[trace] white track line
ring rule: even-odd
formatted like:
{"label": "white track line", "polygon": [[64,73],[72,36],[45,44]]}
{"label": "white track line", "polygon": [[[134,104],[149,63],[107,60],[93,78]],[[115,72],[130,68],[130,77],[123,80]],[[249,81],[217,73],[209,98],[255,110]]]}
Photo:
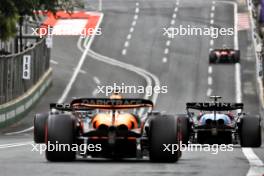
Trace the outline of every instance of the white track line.
{"label": "white track line", "polygon": [[242,148],[242,150],[244,154],[249,162],[250,166],[250,168],[247,174],[247,176],[263,176],[264,170],[264,164],[254,152],[252,149],[253,148]]}
{"label": "white track line", "polygon": [[[213,91],[211,87],[212,85],[213,80],[211,75],[212,73],[212,68],[213,70],[212,66],[209,65],[208,68],[208,88],[206,94],[208,97],[211,96],[212,92]],[[215,10],[215,6],[213,4],[211,8],[210,19],[210,24],[213,25],[214,23],[214,18],[213,20],[214,16],[214,12],[213,11]],[[214,46],[212,45],[214,45],[214,41],[212,37],[210,40],[210,47]],[[210,52],[212,48],[211,48],[209,49],[209,53]]]}
{"label": "white track line", "polygon": [[98,93],[98,89],[94,89],[93,93],[92,91],[92,96],[96,97],[96,96]]}
{"label": "white track line", "polygon": [[234,32],[235,30],[234,37],[234,49],[238,50],[239,49],[238,40],[238,17],[237,12],[238,14],[238,8],[236,3],[232,2],[230,3],[233,4],[234,8]]}
{"label": "white track line", "polygon": [[133,35],[129,34],[127,36],[127,40],[130,40],[132,36]]}
{"label": "white track line", "polygon": [[136,25],[136,21],[134,20],[131,25],[134,26]]}
{"label": "white track line", "polygon": [[138,16],[139,10],[139,4],[138,2],[136,3],[135,14],[133,20],[131,24],[131,26],[129,30],[129,34],[128,34],[125,42],[121,53],[122,55],[126,55],[127,53],[127,47],[128,49],[130,42],[129,44],[129,40],[130,40],[132,36],[131,33],[134,32],[134,26],[136,26],[138,18],[140,17]]}
{"label": "white track line", "polygon": [[[152,82],[151,77],[154,81],[155,86],[160,86],[160,82],[157,76],[143,69],[130,64],[125,63],[109,57],[105,56],[102,55],[91,50],[88,53],[88,55],[94,59],[104,62],[109,63],[107,64],[118,66],[125,69],[136,73],[144,78],[145,78],[146,82],[147,82],[147,86],[151,86],[152,84]],[[154,92],[153,93],[152,100],[155,105],[157,100],[158,96],[158,93]],[[140,116],[141,115],[143,114],[143,110],[142,108],[139,112]],[[150,97],[146,93],[144,98],[147,99]]]}
{"label": "white track line", "polygon": [[87,46],[90,39],[90,36],[89,36],[85,38],[84,44],[85,48]]}
{"label": "white track line", "polygon": [[93,79],[96,84],[99,85],[101,84],[101,82],[98,77],[94,76]]}
{"label": "white track line", "polygon": [[50,63],[57,65],[58,63],[58,62],[54,60],[50,60]]}
{"label": "white track line", "polygon": [[171,41],[169,39],[166,43],[166,46],[169,47],[171,43]]}
{"label": "white track line", "polygon": [[[160,86],[160,82],[157,76],[143,69],[130,64],[125,63],[109,57],[105,56],[104,56],[89,49],[88,55],[94,59],[107,63],[111,65],[118,66],[120,67],[136,73],[145,78],[147,85],[151,85],[152,83],[151,77],[154,81],[155,85]],[[156,103],[158,96],[158,94],[157,93],[153,93],[152,100],[154,104]],[[128,34],[127,39],[131,39],[131,34]],[[85,50],[81,47],[77,47],[82,51]],[[144,98],[148,98],[148,96],[146,93]]]}
{"label": "white track line", "polygon": [[213,81],[211,76],[209,76],[208,79],[208,85],[212,85]]}
{"label": "white track line", "polygon": [[2,144],[0,145],[0,149],[8,148],[17,147],[28,145],[33,144],[33,141],[26,141],[28,142],[14,143],[6,144]]}
{"label": "white track line", "polygon": [[236,102],[242,102],[242,97],[241,82],[241,76],[240,65],[241,64],[237,63],[235,65],[235,74],[236,90]]}
{"label": "white track line", "polygon": [[134,32],[134,28],[132,26],[129,31],[130,33]]}
{"label": "white track line", "polygon": [[210,88],[208,88],[207,93],[208,98],[210,95],[211,97],[212,91],[212,89]]}
{"label": "white track line", "polygon": [[127,51],[128,50],[124,49],[122,51],[122,55],[126,55]]}
{"label": "white track line", "polygon": [[[248,154],[246,156],[247,158],[250,163],[250,165],[255,166],[264,166],[264,163],[260,160],[259,159],[256,155],[251,148],[242,148],[243,152]],[[262,174],[264,174],[263,172]]]}
{"label": "white track line", "polygon": [[[172,27],[175,23],[175,19],[177,16],[176,12],[178,11],[179,0],[177,0],[176,3],[176,7],[174,8],[174,12],[172,16],[172,20],[171,20],[170,24]],[[169,38],[166,42],[166,48],[164,50],[164,55],[168,55],[169,53],[169,48],[171,44],[171,42]],[[162,62],[164,63],[167,63],[168,59],[167,56],[165,56],[162,58]]]}
{"label": "white track line", "polygon": [[[151,73],[143,69],[130,64],[125,63],[109,57],[105,56],[102,55],[91,50],[88,53],[89,56],[97,60],[108,63],[108,64],[118,66],[126,69],[127,70],[134,72],[145,78],[147,85],[151,85],[152,84],[151,77],[154,81],[155,85],[160,86],[160,82],[158,78],[158,77]],[[153,93],[153,95],[152,100],[155,104],[158,96],[158,94],[154,93]],[[145,98],[148,98],[148,95],[145,95]]]}
{"label": "white track line", "polygon": [[139,10],[138,6],[135,10],[136,15],[138,12],[139,14]]}
{"label": "white track line", "polygon": [[211,46],[214,45],[214,40],[212,39],[211,38],[210,43]]}
{"label": "white track line", "polygon": [[[157,76],[143,69],[130,64],[125,63],[117,60],[100,54],[95,52],[90,49],[89,48],[89,52],[86,54],[88,55],[92,58],[108,64],[120,67],[125,69],[136,73],[141,76],[146,80],[147,86],[151,86],[152,84],[152,82],[151,77],[154,81],[155,86],[160,86],[160,82]],[[154,92],[152,98],[153,103],[156,104],[157,98],[158,98],[158,94]],[[131,34],[128,34],[127,39],[131,39]],[[148,99],[149,97],[146,93],[144,98]],[[81,47],[77,47],[82,51],[85,50]],[[95,89],[94,93],[96,91]]]}
{"label": "white track line", "polygon": [[212,74],[213,70],[212,66],[209,66],[208,69],[208,73],[211,74]]}
{"label": "white track line", "polygon": [[[81,48],[82,47],[82,43],[81,45],[83,38],[84,37],[79,37],[77,44],[77,48]],[[87,38],[86,36],[85,40]]]}
{"label": "white track line", "polygon": [[168,61],[167,57],[163,57],[162,61],[163,63],[167,63],[167,59]]}
{"label": "white track line", "polygon": [[129,42],[127,40],[124,45],[124,47],[128,47],[129,46]]}
{"label": "white track line", "polygon": [[12,143],[4,144],[0,144],[0,147],[8,146],[12,145],[10,146],[14,145],[18,145],[23,144],[31,142],[29,141],[25,142],[20,142]]}
{"label": "white track line", "polygon": [[214,5],[211,7],[211,11],[215,11],[215,7]]}
{"label": "white track line", "polygon": [[6,133],[4,134],[7,135],[12,135],[19,134],[31,131],[35,128],[32,126],[28,128],[23,130],[14,132]]}
{"label": "white track line", "polygon": [[[79,72],[83,74],[86,74],[87,72],[85,70],[81,69],[80,70]],[[73,68],[74,71],[76,68]]]}
{"label": "white track line", "polygon": [[[96,85],[100,85],[101,83],[101,82],[98,77],[94,76],[93,79],[96,84]],[[92,92],[92,96],[95,97],[96,97],[96,96],[98,93],[98,88],[94,89],[94,91]]]}
{"label": "white track line", "polygon": [[86,71],[81,69],[80,72],[80,73],[84,74],[88,73]]}
{"label": "white track line", "polygon": [[166,56],[169,52],[169,49],[167,48],[165,48],[164,53]]}
{"label": "white track line", "polygon": [[[74,72],[69,82],[63,92],[62,96],[59,98],[58,103],[63,103],[68,95],[75,81],[82,66],[85,60],[87,53],[89,50],[92,43],[94,39],[95,35],[92,35],[90,38],[89,42],[86,47],[80,59],[75,71]],[[103,14],[101,14],[100,18],[95,28],[95,30],[96,32],[101,23],[103,18]]]}

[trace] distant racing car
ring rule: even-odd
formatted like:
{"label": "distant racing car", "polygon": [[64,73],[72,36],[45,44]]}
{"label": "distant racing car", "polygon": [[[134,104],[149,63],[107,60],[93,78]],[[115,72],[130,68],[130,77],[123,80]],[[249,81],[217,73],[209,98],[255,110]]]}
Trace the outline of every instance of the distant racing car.
{"label": "distant racing car", "polygon": [[[234,110],[243,110],[243,103],[229,103],[219,102],[218,99],[222,97],[218,96],[212,96],[210,97],[215,100],[212,102],[194,102],[186,103],[187,114],[182,116],[182,121],[184,121],[184,127],[182,124],[183,132],[183,142],[187,144],[189,142],[193,143],[206,144],[236,144],[240,143],[242,147],[261,147],[261,121],[260,117],[248,115],[239,111],[236,115]],[[200,111],[197,113],[191,112],[190,109]]]}
{"label": "distant racing car", "polygon": [[241,51],[228,48],[224,48],[220,49],[215,49],[211,51],[210,50],[209,57],[209,62],[210,64],[215,63],[239,63],[240,61],[240,52]]}
{"label": "distant racing car", "polygon": [[[67,144],[90,145],[100,146],[100,150],[87,151],[81,154],[80,151],[52,151],[46,150],[46,159],[50,161],[71,161],[75,159],[77,154],[83,157],[89,156],[94,157],[119,158],[141,158],[144,156],[149,156],[150,160],[154,162],[174,162],[178,160],[181,155],[180,149],[175,150],[173,154],[167,151],[163,151],[163,144],[178,144],[180,141],[180,130],[177,116],[175,116],[152,111],[153,105],[152,101],[144,99],[125,99],[115,96],[111,98],[81,98],[72,100],[70,104],[66,104],[56,103],[50,104],[50,112],[36,115],[34,119],[34,141],[37,143]],[[149,111],[141,111],[142,107]],[[139,111],[134,111],[135,108]]]}

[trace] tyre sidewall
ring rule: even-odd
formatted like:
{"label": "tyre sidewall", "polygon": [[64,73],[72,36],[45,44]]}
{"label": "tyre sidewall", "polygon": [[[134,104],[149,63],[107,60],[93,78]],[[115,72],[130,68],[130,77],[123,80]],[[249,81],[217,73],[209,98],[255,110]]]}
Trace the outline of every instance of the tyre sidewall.
{"label": "tyre sidewall", "polygon": [[171,151],[164,151],[165,147],[164,148],[164,144],[168,145],[171,144],[178,144],[178,148],[179,147],[178,132],[178,127],[177,118],[172,116],[166,115],[159,115],[155,117],[150,121],[150,137],[149,135],[150,141],[150,160],[154,162],[176,162],[178,159],[180,150],[175,151],[173,155]]}
{"label": "tyre sidewall", "polygon": [[[50,115],[47,121],[46,134],[45,138],[46,145],[50,144],[51,145],[55,145],[66,144],[70,146],[70,149],[72,149],[72,144],[76,143],[75,142],[75,126],[74,122],[75,122],[73,117],[69,115],[62,114],[62,115]],[[71,161],[75,159],[75,151],[70,150],[62,151],[54,150],[52,151],[46,150],[46,158],[50,161]]]}
{"label": "tyre sidewall", "polygon": [[46,125],[49,114],[50,113],[40,113],[42,114],[37,114],[35,115],[33,125],[34,123],[34,129],[33,133],[34,135],[34,139],[35,143],[45,143],[45,125]]}
{"label": "tyre sidewall", "polygon": [[241,122],[240,137],[241,146],[244,147],[260,147],[261,145],[261,131],[260,118],[258,117],[253,117],[255,116],[249,117],[251,116],[244,116]]}

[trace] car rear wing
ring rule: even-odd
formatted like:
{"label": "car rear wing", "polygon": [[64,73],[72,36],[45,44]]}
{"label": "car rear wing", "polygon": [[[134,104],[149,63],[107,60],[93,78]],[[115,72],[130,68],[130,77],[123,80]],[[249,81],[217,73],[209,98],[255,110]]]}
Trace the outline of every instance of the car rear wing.
{"label": "car rear wing", "polygon": [[99,98],[82,98],[80,99],[76,99],[74,100],[69,104],[54,103],[50,104],[50,109],[55,109],[63,111],[85,110],[100,109],[107,109],[111,110],[120,109],[130,109],[146,107],[147,108],[153,108],[153,102],[149,100],[143,99],[119,99]]}
{"label": "car rear wing", "polygon": [[207,102],[189,102],[191,103],[186,103],[186,109],[192,109],[204,111],[228,111],[241,109],[242,110],[244,106],[243,103],[232,103],[216,102],[210,103],[212,102],[205,103]]}
{"label": "car rear wing", "polygon": [[224,48],[226,49],[220,48],[222,49],[218,48],[220,49],[214,49],[210,51],[213,52],[220,51],[218,52],[222,51],[233,52],[237,51],[238,52],[241,50],[238,50],[230,48]]}

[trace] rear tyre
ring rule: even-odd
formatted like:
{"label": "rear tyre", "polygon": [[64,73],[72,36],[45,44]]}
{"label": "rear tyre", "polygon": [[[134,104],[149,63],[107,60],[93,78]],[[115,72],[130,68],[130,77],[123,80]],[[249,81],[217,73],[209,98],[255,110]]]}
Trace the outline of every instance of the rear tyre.
{"label": "rear tyre", "polygon": [[234,61],[235,63],[239,63],[240,61],[240,51],[238,50],[236,50],[234,56]]}
{"label": "rear tyre", "polygon": [[34,139],[35,143],[45,143],[45,127],[49,113],[43,113],[39,114],[36,114],[34,118]]}
{"label": "rear tyre", "polygon": [[209,57],[209,63],[211,64],[216,62],[217,58],[216,54],[214,52],[210,52]]}
{"label": "rear tyre", "polygon": [[181,115],[177,115],[179,119],[180,125],[179,123],[180,129],[181,139],[180,139],[184,145],[185,144],[188,145],[189,138],[190,136],[190,124],[188,116],[185,114],[179,114]]}
{"label": "rear tyre", "polygon": [[[158,115],[151,119],[150,124],[150,137],[149,135],[150,143],[150,149],[149,153],[150,159],[153,162],[176,162],[181,155],[179,147],[178,133],[178,129],[177,118],[173,116],[167,115]],[[177,149],[175,145],[175,149],[173,154],[172,151],[164,150],[165,149],[164,144],[166,144],[166,145],[170,144],[170,149],[172,149],[171,145],[176,144],[178,148]]]}
{"label": "rear tyre", "polygon": [[[74,144],[75,138],[75,129],[74,118],[69,115],[62,114],[58,115],[50,115],[47,121],[47,125],[45,135],[46,144],[50,144],[50,150],[48,148],[46,151],[46,159],[49,161],[72,161],[74,160],[76,155],[75,151],[72,151],[72,144]],[[57,146],[61,145],[66,146],[68,147],[60,147],[64,149],[62,150],[53,150],[51,149],[55,149],[51,147],[52,145],[53,147],[56,143]]]}
{"label": "rear tyre", "polygon": [[258,117],[249,117],[247,116],[243,118],[241,123],[240,136],[241,147],[260,147],[261,145],[261,131],[260,118]]}

